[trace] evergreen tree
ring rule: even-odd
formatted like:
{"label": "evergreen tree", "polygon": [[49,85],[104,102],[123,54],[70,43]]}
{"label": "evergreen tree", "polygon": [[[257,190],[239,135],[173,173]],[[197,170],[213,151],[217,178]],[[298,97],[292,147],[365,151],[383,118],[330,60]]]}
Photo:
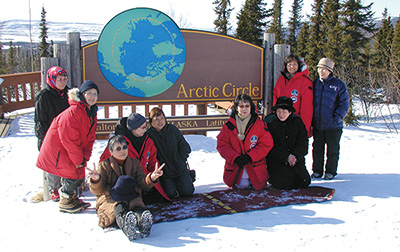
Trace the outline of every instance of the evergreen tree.
{"label": "evergreen tree", "polygon": [[297,56],[302,57],[304,58],[306,63],[310,66],[308,63],[310,60],[311,56],[312,55],[308,54],[309,42],[309,36],[310,38],[309,31],[310,27],[308,23],[309,22],[303,22],[297,41],[297,45],[295,49],[296,50],[292,50],[293,53],[299,55]]}
{"label": "evergreen tree", "polygon": [[12,43],[12,41],[9,42],[9,47],[7,61],[8,68],[7,73],[12,74],[17,72],[17,59],[16,50]]}
{"label": "evergreen tree", "polygon": [[275,43],[278,44],[283,44],[284,42],[284,33],[282,25],[282,0],[274,0],[272,11],[272,21],[267,30],[267,33],[271,33],[275,34]]}
{"label": "evergreen tree", "polygon": [[363,6],[361,3],[361,0],[347,0],[342,7],[342,20],[344,27],[344,33],[342,37],[342,50],[343,48],[342,57],[344,62],[347,62],[353,65],[367,65],[367,56],[365,53],[365,49],[367,45],[370,41],[370,35],[376,31],[375,27],[375,23],[373,21],[373,16],[374,14],[371,10],[372,3],[367,6]]}
{"label": "evergreen tree", "polygon": [[391,19],[388,15],[387,9],[385,8],[382,14],[382,19],[380,27],[375,35],[375,40],[373,50],[372,61],[374,66],[378,68],[387,69],[390,64],[391,56],[391,49],[394,33],[394,29],[391,23]]}
{"label": "evergreen tree", "polygon": [[3,53],[3,46],[1,42],[0,43],[0,74],[6,74],[7,70],[7,66],[5,58],[5,55]]}
{"label": "evergreen tree", "polygon": [[339,15],[340,7],[339,0],[326,0],[323,10],[323,22],[321,30],[324,35],[324,40],[322,46],[324,56],[329,58],[333,60],[337,65],[341,64],[341,58],[342,60],[341,53],[342,49],[341,48],[341,41],[342,29],[341,25],[339,21]]}
{"label": "evergreen tree", "polygon": [[[316,66],[318,62],[324,55],[323,48],[323,44],[326,39],[322,32],[323,18],[322,14],[323,12],[323,8],[324,0],[316,0],[312,6],[313,14],[310,18],[311,22],[310,31],[310,40],[308,44],[308,53],[309,55],[307,60],[307,64],[311,66]],[[315,67],[310,68],[310,76],[316,76],[317,74]]]}
{"label": "evergreen tree", "polygon": [[39,53],[39,57],[50,57],[51,53],[49,51],[49,45],[47,41],[48,36],[47,31],[48,33],[48,30],[46,22],[46,12],[44,8],[44,6],[42,6],[41,19],[41,21],[39,25],[40,27],[40,34],[39,39],[40,37],[40,42],[38,46]]}
{"label": "evergreen tree", "polygon": [[288,29],[289,33],[288,37],[287,42],[291,47],[292,52],[297,54],[297,34],[298,36],[301,28],[301,20],[303,16],[301,14],[303,4],[303,0],[294,0],[292,6],[291,15],[288,24]]}
{"label": "evergreen tree", "polygon": [[400,78],[399,73],[400,75],[400,15],[395,26],[393,39],[392,48],[392,57],[395,70],[394,68],[394,70]]}
{"label": "evergreen tree", "polygon": [[217,19],[213,22],[215,26],[214,30],[219,33],[222,34],[227,35],[231,28],[229,21],[230,15],[233,9],[234,8],[229,8],[231,5],[230,0],[216,0],[212,3],[215,5],[214,11],[217,15]]}
{"label": "evergreen tree", "polygon": [[235,36],[238,38],[259,46],[262,46],[263,40],[263,29],[266,25],[265,18],[270,17],[270,10],[267,11],[265,8],[266,4],[261,0],[246,0],[244,5],[240,11],[237,17],[238,21],[238,25]]}

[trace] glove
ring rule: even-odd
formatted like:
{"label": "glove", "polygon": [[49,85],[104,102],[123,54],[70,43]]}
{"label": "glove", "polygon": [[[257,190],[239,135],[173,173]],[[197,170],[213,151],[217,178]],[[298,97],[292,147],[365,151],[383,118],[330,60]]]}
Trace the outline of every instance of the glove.
{"label": "glove", "polygon": [[250,161],[252,161],[249,155],[247,154],[243,154],[245,155],[238,156],[234,161],[234,163],[241,167],[242,167],[247,164],[252,162]]}

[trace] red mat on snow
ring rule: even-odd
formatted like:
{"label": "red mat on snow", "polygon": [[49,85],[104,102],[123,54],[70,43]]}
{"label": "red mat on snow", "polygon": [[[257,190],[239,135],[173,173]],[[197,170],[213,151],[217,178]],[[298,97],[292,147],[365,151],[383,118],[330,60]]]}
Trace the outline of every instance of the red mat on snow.
{"label": "red mat on snow", "polygon": [[311,186],[311,187],[295,190],[277,190],[270,187],[262,190],[235,190],[231,189],[216,191],[208,193],[195,194],[191,197],[175,199],[171,202],[156,204],[147,206],[153,215],[155,223],[161,222],[174,221],[188,218],[201,217],[211,217],[225,214],[229,214],[270,208],[271,207],[295,204],[301,204],[315,202],[320,202],[332,199],[335,190],[330,188]]}

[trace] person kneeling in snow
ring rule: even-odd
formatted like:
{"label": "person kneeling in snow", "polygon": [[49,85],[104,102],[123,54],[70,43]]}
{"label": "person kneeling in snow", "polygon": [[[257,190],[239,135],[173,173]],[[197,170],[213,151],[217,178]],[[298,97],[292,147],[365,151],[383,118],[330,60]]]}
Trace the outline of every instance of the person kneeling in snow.
{"label": "person kneeling in snow", "polygon": [[267,156],[267,166],[270,177],[269,181],[275,189],[295,189],[308,187],[311,181],[311,179],[305,165],[305,156],[308,152],[308,135],[304,124],[301,118],[293,113],[295,111],[292,99],[288,97],[283,96],[278,98],[276,104],[272,109],[275,113],[270,114],[264,119],[273,138],[274,142],[274,146]]}
{"label": "person kneeling in snow", "polygon": [[128,143],[122,135],[118,135],[110,138],[108,145],[110,150],[111,156],[100,163],[97,169],[89,170],[90,182],[90,191],[97,196],[96,205],[97,214],[99,218],[99,226],[105,228],[111,226],[116,222],[118,226],[131,241],[140,238],[149,236],[153,222],[153,218],[151,212],[145,208],[141,194],[143,189],[150,189],[157,183],[160,176],[162,176],[164,164],[159,167],[157,162],[154,171],[146,175],[143,170],[139,160],[128,157]]}
{"label": "person kneeling in snow", "polygon": [[267,130],[263,121],[258,117],[255,106],[250,96],[246,94],[241,94],[236,97],[229,120],[225,123],[217,137],[217,149],[220,154],[225,160],[223,179],[227,186],[239,189],[248,189],[250,188],[258,190],[265,188],[269,177],[266,165],[266,156],[273,146],[273,141],[271,135]]}

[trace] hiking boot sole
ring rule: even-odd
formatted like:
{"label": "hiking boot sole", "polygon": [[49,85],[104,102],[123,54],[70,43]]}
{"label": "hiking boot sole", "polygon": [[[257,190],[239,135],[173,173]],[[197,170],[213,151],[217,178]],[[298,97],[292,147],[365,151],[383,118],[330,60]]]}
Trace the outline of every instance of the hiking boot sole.
{"label": "hiking boot sole", "polygon": [[144,238],[149,236],[153,223],[153,217],[150,211],[148,209],[141,214],[141,217],[139,223],[139,229],[142,237]]}
{"label": "hiking boot sole", "polygon": [[141,238],[141,236],[139,231],[137,228],[137,219],[135,215],[132,211],[130,211],[126,213],[125,218],[123,229],[123,230],[125,234],[131,242],[132,241]]}
{"label": "hiking boot sole", "polygon": [[87,208],[86,206],[86,208],[82,205],[78,205],[72,208],[61,208],[60,206],[59,210],[60,212],[69,213],[78,213]]}

